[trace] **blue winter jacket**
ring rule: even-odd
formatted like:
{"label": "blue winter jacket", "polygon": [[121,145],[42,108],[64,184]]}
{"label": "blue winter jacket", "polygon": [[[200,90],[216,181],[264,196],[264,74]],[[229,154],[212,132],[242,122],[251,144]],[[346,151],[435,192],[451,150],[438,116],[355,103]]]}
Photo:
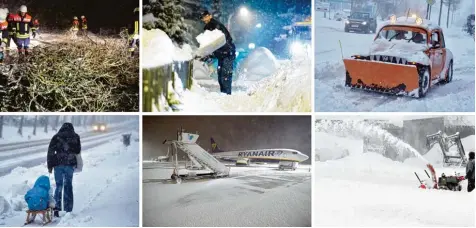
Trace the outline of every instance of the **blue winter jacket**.
{"label": "blue winter jacket", "polygon": [[43,210],[47,209],[49,204],[50,181],[48,177],[43,175],[38,178],[35,183],[33,188],[28,191],[25,196],[25,199],[28,205],[29,210],[35,210],[33,211]]}

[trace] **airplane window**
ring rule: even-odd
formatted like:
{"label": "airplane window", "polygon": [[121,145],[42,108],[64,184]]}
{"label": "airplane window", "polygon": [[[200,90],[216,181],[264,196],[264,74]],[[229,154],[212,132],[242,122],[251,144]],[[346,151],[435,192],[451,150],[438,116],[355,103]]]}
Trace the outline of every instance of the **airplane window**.
{"label": "airplane window", "polygon": [[297,154],[297,152],[292,152],[293,154]]}

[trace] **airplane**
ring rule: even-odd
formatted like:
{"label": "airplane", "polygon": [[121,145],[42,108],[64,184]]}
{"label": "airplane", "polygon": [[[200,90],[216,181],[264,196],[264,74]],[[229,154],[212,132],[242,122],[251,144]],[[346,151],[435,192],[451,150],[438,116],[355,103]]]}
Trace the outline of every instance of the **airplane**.
{"label": "airplane", "polygon": [[219,148],[217,143],[212,136],[211,141],[211,154],[215,157],[223,160],[234,161],[236,162],[236,165],[250,165],[250,160],[257,161],[279,161],[279,168],[282,169],[286,168],[290,168],[294,170],[297,168],[297,164],[306,160],[310,157],[296,150],[290,149],[259,149],[253,150],[231,151],[224,151]]}

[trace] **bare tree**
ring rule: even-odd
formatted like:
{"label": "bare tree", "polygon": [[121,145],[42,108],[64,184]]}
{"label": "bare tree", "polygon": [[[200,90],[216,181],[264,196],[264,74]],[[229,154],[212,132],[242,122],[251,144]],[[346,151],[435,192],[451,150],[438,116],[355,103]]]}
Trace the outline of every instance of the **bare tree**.
{"label": "bare tree", "polygon": [[24,117],[26,116],[22,115],[20,121],[19,129],[18,130],[18,135],[19,133],[22,137],[23,135],[23,129]]}
{"label": "bare tree", "polygon": [[33,135],[37,136],[36,135],[37,124],[38,118],[38,117],[36,114],[34,122]]}
{"label": "bare tree", "polygon": [[3,138],[3,130],[4,116],[0,116],[0,138]]}
{"label": "bare tree", "polygon": [[44,133],[48,133],[49,118],[49,116],[44,116]]}
{"label": "bare tree", "polygon": [[57,131],[58,123],[59,125],[60,115],[58,115],[57,114],[56,119],[55,121],[52,129],[55,131]]}

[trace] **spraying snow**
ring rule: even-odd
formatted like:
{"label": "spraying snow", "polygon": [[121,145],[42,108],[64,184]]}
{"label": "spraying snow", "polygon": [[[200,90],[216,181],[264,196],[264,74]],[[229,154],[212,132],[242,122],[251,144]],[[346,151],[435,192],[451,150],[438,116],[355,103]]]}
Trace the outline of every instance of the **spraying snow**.
{"label": "spraying snow", "polygon": [[408,144],[404,142],[400,139],[394,136],[387,131],[382,129],[381,127],[369,124],[362,121],[350,120],[342,120],[341,122],[337,122],[330,120],[320,120],[316,125],[317,131],[322,132],[333,134],[338,136],[345,137],[351,136],[363,138],[365,136],[372,138],[381,139],[383,143],[395,149],[400,157],[407,158],[409,154],[420,159],[426,162],[426,164],[430,164],[418,151]]}

